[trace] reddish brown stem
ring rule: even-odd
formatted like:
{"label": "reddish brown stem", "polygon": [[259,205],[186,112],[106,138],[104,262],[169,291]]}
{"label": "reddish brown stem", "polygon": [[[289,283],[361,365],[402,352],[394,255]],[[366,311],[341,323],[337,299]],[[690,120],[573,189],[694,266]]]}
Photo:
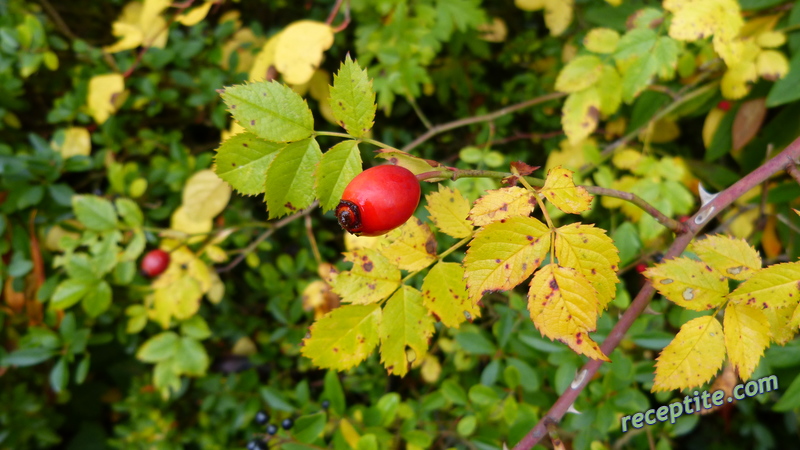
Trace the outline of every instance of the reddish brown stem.
{"label": "reddish brown stem", "polygon": [[[746,176],[718,194],[715,198],[704,205],[685,223],[686,230],[677,236],[665,254],[664,259],[675,258],[681,254],[701,229],[714,217],[749,190],[766,180],[774,174],[794,166],[800,157],[800,138],[797,138],[783,151]],[[526,450],[531,448],[547,434],[547,423],[558,423],[601,366],[602,361],[590,360],[580,370],[576,379],[557,400],[547,413],[527,435],[515,445],[514,450]],[[633,301],[601,345],[602,352],[609,355],[618,345],[637,317],[645,310],[654,292],[652,285],[647,281]]]}

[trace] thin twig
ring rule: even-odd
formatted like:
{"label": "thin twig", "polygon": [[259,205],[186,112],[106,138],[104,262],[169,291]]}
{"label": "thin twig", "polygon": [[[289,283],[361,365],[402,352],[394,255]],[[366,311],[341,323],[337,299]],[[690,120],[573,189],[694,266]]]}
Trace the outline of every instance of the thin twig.
{"label": "thin twig", "polygon": [[416,102],[414,98],[411,94],[407,92],[406,95],[406,99],[412,107],[414,111],[420,120],[429,131],[433,126],[430,121],[421,109]]}
{"label": "thin twig", "polygon": [[564,134],[563,130],[558,130],[544,133],[521,133],[519,132],[511,136],[500,139],[495,140],[492,145],[500,145],[515,141],[524,139],[537,140],[542,140],[560,136]]}
{"label": "thin twig", "polygon": [[401,149],[408,152],[433,137],[446,131],[476,123],[491,121],[503,116],[519,110],[552,100],[558,99],[567,95],[566,93],[554,92],[505,107],[490,113],[458,120],[434,126]]}
{"label": "thin twig", "polygon": [[71,30],[68,26],[63,20],[60,15],[57,11],[51,4],[48,0],[39,0],[39,2],[50,17],[56,26],[63,34],[69,38],[74,41],[79,39]]}
{"label": "thin twig", "polygon": [[336,0],[336,2],[325,22],[327,25],[331,25],[336,16],[337,16],[343,0]]}
{"label": "thin twig", "polygon": [[270,228],[265,231],[246,247],[243,252],[227,265],[224,267],[217,269],[217,273],[224,273],[230,271],[243,261],[246,257],[256,249],[259,244],[270,237],[273,233],[299,218],[307,215],[315,209],[319,202],[315,200],[309,207],[286,217],[273,223]]}
{"label": "thin twig", "polygon": [[[714,217],[744,194],[774,174],[787,169],[800,157],[800,137],[794,141],[782,152],[720,193],[686,221],[686,231],[678,235],[665,254],[664,259],[670,259],[679,256],[704,226]],[[583,390],[593,378],[603,362],[598,360],[589,360],[579,372],[578,378],[569,386],[540,421],[513,449],[518,450],[526,450],[531,448],[547,434],[547,424],[551,422],[558,423]],[[654,292],[652,284],[648,280],[601,345],[601,351],[605,354],[610,354],[619,344],[633,323],[646,308]]]}
{"label": "thin twig", "polygon": [[312,252],[315,258],[315,260],[318,266],[323,263],[321,256],[315,237],[313,231],[312,223],[310,215],[305,215],[305,227],[307,236],[312,249]]}

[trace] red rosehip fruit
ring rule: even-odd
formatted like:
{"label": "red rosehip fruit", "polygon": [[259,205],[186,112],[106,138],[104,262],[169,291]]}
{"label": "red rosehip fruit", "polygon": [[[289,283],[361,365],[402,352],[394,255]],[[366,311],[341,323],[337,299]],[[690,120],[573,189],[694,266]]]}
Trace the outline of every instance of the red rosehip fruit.
{"label": "red rosehip fruit", "polygon": [[337,219],[342,228],[353,234],[364,236],[378,236],[402,225],[410,218],[418,206],[420,195],[419,181],[411,171],[402,167],[393,165],[382,165],[365,170],[354,178],[345,189],[340,202],[335,211]]}
{"label": "red rosehip fruit", "polygon": [[731,107],[731,103],[730,102],[726,100],[723,100],[718,102],[717,107],[718,108],[724,111],[729,111]]}
{"label": "red rosehip fruit", "polygon": [[165,271],[169,265],[170,259],[170,254],[158,248],[147,253],[142,260],[141,265],[141,270],[143,274],[149,277],[156,277]]}
{"label": "red rosehip fruit", "polygon": [[643,263],[638,263],[635,268],[638,273],[642,273],[648,269],[647,265]]}

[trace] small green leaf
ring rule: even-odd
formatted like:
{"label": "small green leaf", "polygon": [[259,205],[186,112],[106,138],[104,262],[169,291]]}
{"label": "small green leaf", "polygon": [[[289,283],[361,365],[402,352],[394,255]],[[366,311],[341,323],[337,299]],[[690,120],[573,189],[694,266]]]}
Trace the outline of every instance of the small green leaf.
{"label": "small green leaf", "polygon": [[98,231],[105,231],[114,229],[117,225],[117,215],[110,201],[100,197],[92,195],[75,195],[72,200],[72,205],[78,220],[85,225],[88,229]]}
{"label": "small green leaf", "polygon": [[260,391],[261,397],[272,409],[288,412],[293,412],[296,408],[284,398],[280,391],[274,388],[266,386],[263,386]]}
{"label": "small green leaf", "polygon": [[253,83],[227,87],[221,95],[234,118],[247,130],[266,140],[277,142],[288,142],[302,140],[312,135],[314,128],[313,116],[304,99],[289,87],[274,81],[264,81]]}
{"label": "small green leaf", "polygon": [[144,221],[143,214],[138,204],[132,200],[127,198],[118,198],[115,202],[116,207],[119,214],[125,223],[131,227],[137,228],[142,226]]}
{"label": "small green leaf", "polygon": [[499,396],[492,388],[480,384],[478,384],[471,387],[468,394],[469,400],[474,404],[480,407],[489,406],[497,403]]}
{"label": "small green leaf", "polygon": [[264,192],[265,187],[264,182],[268,167],[280,150],[284,148],[285,144],[267,141],[262,139],[250,132],[242,132],[224,141],[217,150],[214,169],[219,177],[230,184],[234,189],[244,195],[256,195]]}
{"label": "small green leaf", "polygon": [[66,358],[61,356],[53,367],[50,372],[49,379],[51,388],[57,393],[58,393],[65,389],[68,383],[69,375]]}
{"label": "small green leaf", "polygon": [[448,379],[441,383],[441,391],[445,398],[451,402],[458,405],[467,405],[467,395],[463,388],[458,382],[452,379]]}
{"label": "small green leaf", "polygon": [[96,284],[96,280],[88,279],[67,279],[58,285],[51,299],[51,308],[63,310],[72,306],[79,302]]}
{"label": "small green leaf", "polygon": [[106,281],[102,281],[91,289],[83,299],[82,306],[89,316],[95,318],[104,312],[111,306],[112,296],[111,288]]}
{"label": "small green leaf", "polygon": [[469,415],[461,419],[457,425],[457,431],[460,435],[465,436],[469,436],[474,433],[475,429],[477,425],[477,420],[475,415]]}
{"label": "small green leaf", "polygon": [[324,378],[323,392],[320,398],[329,400],[331,409],[339,415],[343,416],[345,412],[346,404],[344,393],[337,371],[329,370],[326,374]]}
{"label": "small green leaf", "polygon": [[98,277],[93,268],[88,256],[84,253],[74,253],[65,263],[64,267],[70,278],[79,279],[96,280]]}
{"label": "small green leaf", "polygon": [[489,355],[494,354],[497,350],[494,344],[482,334],[478,332],[461,332],[456,335],[456,340],[465,351],[469,353],[481,355]]}
{"label": "small green leaf", "polygon": [[56,354],[56,350],[39,347],[37,348],[30,348],[17,350],[7,355],[0,360],[0,366],[6,367],[9,366],[13,366],[22,367],[35,365],[45,361]]}
{"label": "small green leaf", "polygon": [[193,376],[204,376],[210,363],[208,355],[203,345],[198,341],[189,337],[182,337],[179,342],[178,349],[174,357],[175,368],[181,373]]}
{"label": "small green leaf", "polygon": [[314,138],[310,138],[287,145],[274,159],[267,170],[266,189],[266,199],[270,219],[298,211],[310,205],[314,199],[314,171],[322,156],[319,146]]}
{"label": "small green leaf", "polygon": [[521,383],[521,374],[518,368],[512,365],[508,365],[504,370],[503,374],[505,383],[510,389],[516,389]]}
{"label": "small green leaf", "polygon": [[330,91],[330,104],[334,116],[337,121],[351,136],[360,137],[367,133],[372,128],[377,106],[375,102],[375,94],[372,88],[372,82],[369,78],[366,70],[362,70],[357,62],[352,61],[348,54],[338,73],[334,75],[333,85]]}
{"label": "small green leaf", "polygon": [[347,184],[358,174],[362,171],[362,162],[357,140],[347,140],[337,144],[323,155],[315,175],[316,179],[316,192],[324,211],[332,210],[337,206]]}
{"label": "small green leaf", "polygon": [[91,359],[89,354],[87,353],[78,365],[75,372],[75,384],[82,384],[85,380],[88,374]]}
{"label": "small green leaf", "polygon": [[359,440],[356,446],[356,450],[378,450],[377,437],[373,434],[364,434]]}
{"label": "small green leaf", "polygon": [[150,338],[139,348],[136,355],[137,359],[146,362],[157,362],[166,360],[172,358],[180,348],[180,339],[178,335],[171,331],[166,331]]}
{"label": "small green leaf", "polygon": [[293,429],[293,435],[296,440],[305,443],[311,444],[320,436],[324,429],[327,422],[327,418],[325,412],[319,412],[314,414],[299,417],[295,422]]}
{"label": "small green leaf", "polygon": [[133,236],[124,251],[120,257],[120,262],[131,261],[135,261],[141,255],[145,248],[146,244],[146,238],[144,232],[141,230],[136,230],[133,235]]}
{"label": "small green leaf", "polygon": [[200,340],[210,337],[212,333],[206,321],[200,315],[195,315],[181,323],[180,327],[181,333],[185,336]]}

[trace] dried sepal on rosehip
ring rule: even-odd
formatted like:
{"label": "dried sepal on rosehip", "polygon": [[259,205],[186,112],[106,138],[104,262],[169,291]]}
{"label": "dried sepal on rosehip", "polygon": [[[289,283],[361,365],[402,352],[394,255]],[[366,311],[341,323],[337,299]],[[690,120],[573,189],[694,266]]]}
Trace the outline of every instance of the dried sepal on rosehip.
{"label": "dried sepal on rosehip", "polygon": [[412,216],[418,205],[420,196],[419,181],[411,171],[400,166],[382,165],[365,170],[354,178],[345,189],[340,202],[335,211],[339,224],[350,233],[363,236],[376,236],[384,234],[402,225]]}

